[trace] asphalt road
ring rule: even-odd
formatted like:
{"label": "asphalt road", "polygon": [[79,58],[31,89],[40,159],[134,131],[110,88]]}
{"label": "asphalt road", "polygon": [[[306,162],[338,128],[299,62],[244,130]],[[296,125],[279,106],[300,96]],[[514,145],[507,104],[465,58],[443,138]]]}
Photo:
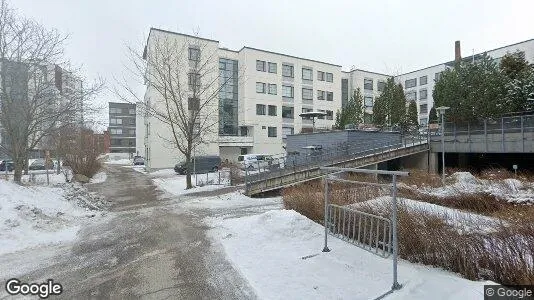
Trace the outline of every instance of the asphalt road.
{"label": "asphalt road", "polygon": [[[91,190],[103,194],[113,203],[111,217],[103,222],[97,222],[82,229],[72,247],[67,247],[57,252],[62,254],[50,259],[54,262],[34,271],[20,274],[13,270],[18,278],[26,282],[38,282],[51,278],[63,285],[64,293],[57,298],[72,299],[256,299],[254,291],[225,258],[223,250],[216,245],[212,245],[206,234],[207,229],[193,213],[176,211],[171,205],[178,199],[165,199],[152,183],[148,177],[127,168],[117,166],[108,168],[106,183],[91,185]],[[23,252],[11,257],[3,257],[15,265],[19,259],[23,263]],[[31,251],[38,256],[36,249]],[[30,251],[25,255],[31,255]]]}

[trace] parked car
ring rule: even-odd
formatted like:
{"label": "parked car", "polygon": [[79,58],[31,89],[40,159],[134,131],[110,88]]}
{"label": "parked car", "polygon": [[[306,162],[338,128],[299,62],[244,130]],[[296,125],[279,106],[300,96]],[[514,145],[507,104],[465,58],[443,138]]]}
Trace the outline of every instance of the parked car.
{"label": "parked car", "polygon": [[10,160],[2,160],[0,163],[0,171],[4,171],[5,172],[7,167],[7,171],[10,172],[14,170],[14,162]]}
{"label": "parked car", "polygon": [[144,158],[140,156],[135,156],[133,160],[133,164],[136,165],[144,165]]}
{"label": "parked car", "polygon": [[193,172],[200,173],[215,172],[219,170],[221,165],[221,158],[218,156],[198,156],[194,158],[189,164],[186,164],[185,161],[176,164],[174,168],[175,172],[182,175],[186,174],[188,168],[192,174]]}
{"label": "parked car", "polygon": [[51,162],[50,162],[45,166],[45,159],[37,159],[29,165],[29,170],[45,170],[47,166],[48,169],[52,169],[54,168],[54,164]]}
{"label": "parked car", "polygon": [[238,156],[238,161],[243,169],[254,170],[252,169],[264,168],[269,167],[272,163],[273,159],[270,155],[262,154],[245,154],[247,155],[242,155]]}

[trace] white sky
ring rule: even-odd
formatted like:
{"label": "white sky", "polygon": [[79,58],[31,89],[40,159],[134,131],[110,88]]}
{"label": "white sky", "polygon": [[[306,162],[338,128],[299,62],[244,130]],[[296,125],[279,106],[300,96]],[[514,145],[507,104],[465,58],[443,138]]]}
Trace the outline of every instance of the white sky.
{"label": "white sky", "polygon": [[[353,66],[360,69],[390,74],[398,74],[451,60],[454,56],[454,40],[461,40],[462,56],[470,55],[472,51],[479,52],[534,38],[534,1],[481,1],[459,0],[435,1],[426,0],[402,1],[290,1],[286,0],[254,1],[225,0],[221,1],[192,0],[11,0],[11,5],[24,15],[35,19],[46,26],[55,28],[70,35],[66,53],[74,65],[81,66],[84,74],[89,79],[101,76],[113,85],[113,75],[122,77],[125,62],[125,44],[137,45],[141,52],[150,26],[190,34],[198,31],[200,36],[220,41],[222,47],[238,50],[244,45],[342,65],[344,70],[348,70]],[[117,99],[111,93],[104,93],[96,100],[103,104]],[[102,120],[108,120],[104,114]]]}

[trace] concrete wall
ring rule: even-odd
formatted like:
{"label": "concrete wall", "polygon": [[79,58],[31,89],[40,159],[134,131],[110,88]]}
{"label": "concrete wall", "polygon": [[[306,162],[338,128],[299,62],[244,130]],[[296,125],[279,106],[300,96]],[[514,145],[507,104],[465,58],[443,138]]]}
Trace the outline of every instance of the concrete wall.
{"label": "concrete wall", "polygon": [[[487,134],[487,136],[482,135],[460,135],[455,138],[452,136],[445,136],[445,152],[468,153],[530,153],[534,152],[534,132],[514,133],[506,133],[505,131],[504,140],[502,134],[495,133]],[[431,150],[434,152],[441,152],[441,141],[439,137],[435,137],[431,143]]]}

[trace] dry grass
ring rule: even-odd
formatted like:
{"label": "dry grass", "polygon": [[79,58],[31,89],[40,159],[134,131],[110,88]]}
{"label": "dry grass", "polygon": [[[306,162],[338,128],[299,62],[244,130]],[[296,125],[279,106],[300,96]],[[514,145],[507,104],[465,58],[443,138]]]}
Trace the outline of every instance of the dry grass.
{"label": "dry grass", "polygon": [[[490,280],[503,284],[534,284],[534,206],[520,205],[512,205],[487,193],[462,194],[459,190],[459,196],[441,197],[424,195],[413,189],[400,189],[399,196],[452,208],[473,212],[502,219],[505,222],[491,224],[491,230],[465,231],[456,226],[464,221],[456,219],[449,221],[447,216],[441,216],[422,210],[414,210],[399,204],[398,211],[399,255],[410,262],[434,266],[460,274],[464,277],[473,280]],[[292,187],[283,191],[283,200],[286,208],[295,210],[318,223],[322,223],[324,214],[323,185],[321,181],[315,181],[309,184]],[[331,204],[345,205],[372,199],[382,195],[389,195],[389,190],[372,187],[356,186],[352,184],[333,183],[329,191]],[[412,178],[403,182],[409,185],[417,185],[440,186],[439,177],[429,177],[425,172],[412,172]],[[388,218],[390,217],[390,208],[386,205],[382,207],[361,206],[361,210]],[[377,179],[358,177],[359,181],[372,181]]]}
{"label": "dry grass", "polygon": [[438,174],[430,173],[423,171],[415,169],[410,169],[410,176],[400,177],[398,181],[410,186],[427,187],[438,187],[442,185],[441,178]]}

